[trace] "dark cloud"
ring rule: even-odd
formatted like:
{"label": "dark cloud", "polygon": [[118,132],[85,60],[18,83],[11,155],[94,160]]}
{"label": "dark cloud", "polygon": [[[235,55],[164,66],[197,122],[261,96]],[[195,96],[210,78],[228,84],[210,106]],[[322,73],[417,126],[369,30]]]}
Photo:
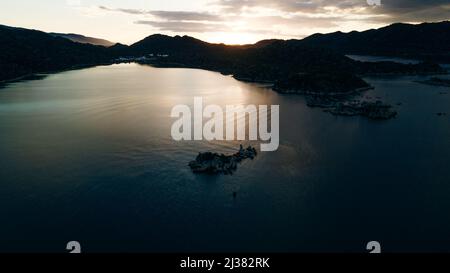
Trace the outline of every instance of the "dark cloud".
{"label": "dark cloud", "polygon": [[224,11],[239,14],[247,8],[264,7],[292,13],[327,13],[327,9],[334,8],[333,14],[343,14],[347,12],[359,11],[353,15],[374,15],[373,19],[367,19],[371,22],[387,23],[396,22],[411,22],[440,21],[450,19],[450,0],[381,0],[382,6],[372,7],[368,5],[366,0],[281,0],[277,1],[269,0],[219,0],[214,3],[221,7]]}
{"label": "dark cloud", "polygon": [[150,11],[149,13],[159,18],[171,21],[222,21],[222,18],[220,16],[208,13],[196,12],[173,11]]}
{"label": "dark cloud", "polygon": [[380,8],[373,10],[374,14],[383,15],[387,16],[385,21],[392,22],[425,22],[449,20],[450,18],[450,0],[429,0],[425,1],[415,0],[407,0],[387,1],[385,0]]}
{"label": "dark cloud", "polygon": [[[233,28],[224,24],[203,23],[199,22],[161,21],[143,20],[139,20],[134,22],[135,24],[148,25],[157,29],[161,31],[165,31],[183,33],[197,33],[220,32],[232,32]],[[268,35],[274,34],[274,32],[270,30],[262,28],[254,28],[250,29],[245,29],[245,33],[249,34],[253,34]]]}
{"label": "dark cloud", "polygon": [[342,10],[363,6],[367,6],[367,2],[363,0],[293,0],[283,0],[279,1],[267,0],[219,0],[214,3],[216,4],[229,12],[238,13],[242,11],[246,8],[262,7],[275,9],[287,12],[316,12],[323,11],[327,7],[335,7]]}
{"label": "dark cloud", "polygon": [[143,20],[135,21],[135,24],[149,25],[162,31],[181,32],[201,33],[206,32],[212,32],[229,31],[230,29],[224,25],[220,24],[213,24],[197,22],[193,22],[171,21],[161,21]]}
{"label": "dark cloud", "polygon": [[450,3],[450,1],[446,0],[397,0],[393,1],[395,0],[388,1],[386,0],[381,2],[386,9],[418,9],[447,5],[447,7]]}
{"label": "dark cloud", "polygon": [[[334,31],[342,28],[342,24],[349,23],[347,27],[353,25],[384,25],[397,22],[427,22],[448,20],[450,16],[450,0],[381,0],[382,6],[370,6],[366,0],[238,0],[212,0],[213,10],[218,13],[183,11],[152,11],[135,9],[113,8],[102,6],[98,8],[107,11],[119,12],[143,17],[135,24],[149,25],[161,31],[198,33],[213,32],[229,32],[236,31],[249,33],[288,36],[303,36],[309,33],[309,29],[317,29]],[[264,8],[274,11],[274,15],[267,15],[267,12],[258,13],[259,8]],[[243,23],[236,27],[233,22]]]}
{"label": "dark cloud", "polygon": [[99,6],[100,9],[108,11],[113,11],[125,13],[133,15],[152,15],[161,19],[172,21],[220,21],[223,19],[219,16],[205,12],[197,12],[175,11],[150,11],[134,9],[115,8],[111,8],[103,6]]}
{"label": "dark cloud", "polygon": [[114,9],[116,8],[111,8],[104,6],[99,6],[100,9],[107,11],[114,11],[121,12],[134,15],[140,15],[147,14],[147,12],[142,10],[134,9],[128,9],[120,8]]}
{"label": "dark cloud", "polygon": [[260,16],[252,19],[252,23],[262,26],[269,27],[275,25],[283,25],[296,28],[300,28],[304,27],[313,26],[317,28],[330,28],[338,26],[338,22],[342,20],[342,18],[337,17],[317,18],[313,18],[305,16],[293,16],[289,17],[275,16]]}

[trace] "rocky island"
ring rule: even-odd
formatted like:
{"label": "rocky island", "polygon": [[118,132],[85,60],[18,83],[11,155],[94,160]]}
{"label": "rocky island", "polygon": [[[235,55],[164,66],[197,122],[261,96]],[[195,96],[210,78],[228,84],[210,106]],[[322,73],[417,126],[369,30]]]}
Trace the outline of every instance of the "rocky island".
{"label": "rocky island", "polygon": [[385,104],[380,101],[371,102],[369,101],[365,101],[361,102],[339,103],[336,106],[324,111],[329,112],[334,115],[355,116],[364,116],[370,119],[379,120],[384,120],[394,118],[397,116],[397,112],[393,110],[391,105]]}
{"label": "rocky island", "polygon": [[303,94],[307,95],[307,106],[314,107],[324,108],[324,111],[334,115],[349,116],[364,116],[371,119],[378,119],[382,120],[394,118],[398,113],[392,109],[392,106],[385,104],[380,101],[368,101],[354,99],[363,91],[368,90],[373,88],[362,79],[352,74],[339,72],[341,73],[304,73],[293,75],[277,82],[273,87],[275,91],[286,94]]}
{"label": "rocky island", "polygon": [[436,77],[432,77],[426,80],[420,81],[416,81],[419,83],[435,86],[437,86],[450,87],[450,80],[448,79],[444,79]]}
{"label": "rocky island", "polygon": [[350,73],[302,73],[294,74],[286,78],[277,81],[272,89],[280,93],[291,94],[304,94],[327,95],[343,94],[346,93],[362,91],[373,88],[369,84],[362,79]]}
{"label": "rocky island", "polygon": [[357,99],[355,99],[350,95],[332,96],[316,95],[311,95],[307,97],[307,105],[310,107],[314,107],[323,108],[325,112],[341,116],[363,116],[375,120],[385,120],[395,118],[397,114],[393,107],[378,100],[376,101]]}
{"label": "rocky island", "polygon": [[194,173],[221,174],[227,175],[232,173],[237,170],[237,165],[241,162],[246,159],[254,159],[257,155],[256,149],[249,145],[245,150],[241,144],[238,152],[232,155],[227,155],[209,152],[199,153],[195,160],[190,162],[189,166]]}

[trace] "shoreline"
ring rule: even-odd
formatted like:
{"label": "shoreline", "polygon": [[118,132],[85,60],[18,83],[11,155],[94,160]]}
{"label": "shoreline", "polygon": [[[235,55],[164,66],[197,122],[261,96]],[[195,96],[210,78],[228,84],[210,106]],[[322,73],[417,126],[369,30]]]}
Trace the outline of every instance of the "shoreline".
{"label": "shoreline", "polygon": [[416,83],[432,86],[439,87],[450,87],[450,81],[449,79],[445,79],[437,78],[434,77],[426,80],[422,80],[414,81]]}
{"label": "shoreline", "polygon": [[280,90],[272,89],[276,92],[281,94],[292,95],[319,96],[331,96],[329,97],[338,96],[355,95],[369,90],[373,90],[376,88],[372,86],[367,86],[369,87],[358,88],[350,91],[344,92],[317,92],[309,91],[293,90],[295,89],[289,90]]}
{"label": "shoreline", "polygon": [[109,63],[89,64],[85,64],[73,66],[69,68],[52,70],[44,71],[38,71],[30,73],[11,79],[4,80],[0,80],[0,85],[11,83],[19,82],[25,80],[26,80],[26,78],[42,75],[49,76],[47,75],[55,74],[68,71],[76,70],[94,67],[99,66],[109,65],[113,65],[115,63],[113,62],[107,62]]}
{"label": "shoreline", "polygon": [[[273,88],[276,81],[260,80],[236,76],[231,73],[215,69],[184,64],[182,63],[163,63],[157,62],[153,63],[149,62],[127,61],[119,62],[112,60],[113,61],[94,64],[86,64],[76,65],[68,68],[62,69],[42,71],[38,71],[17,77],[12,79],[0,80],[0,88],[7,84],[21,81],[27,78],[40,75],[45,75],[45,76],[62,72],[95,67],[100,66],[106,66],[125,63],[126,64],[134,63],[142,65],[148,65],[157,68],[174,68],[197,69],[219,73],[225,76],[230,76],[239,81],[246,83],[254,83],[267,85],[272,90],[280,94],[293,95],[317,95],[323,96],[330,95],[328,96],[350,95],[374,89],[374,87],[372,86],[361,88],[346,92],[318,92],[294,90],[278,90]],[[433,72],[425,73],[427,72],[415,73],[378,73],[356,74],[359,77],[377,77],[390,76],[394,77],[413,76],[449,75],[450,74],[447,70],[446,72]],[[426,83],[415,81],[424,84]]]}

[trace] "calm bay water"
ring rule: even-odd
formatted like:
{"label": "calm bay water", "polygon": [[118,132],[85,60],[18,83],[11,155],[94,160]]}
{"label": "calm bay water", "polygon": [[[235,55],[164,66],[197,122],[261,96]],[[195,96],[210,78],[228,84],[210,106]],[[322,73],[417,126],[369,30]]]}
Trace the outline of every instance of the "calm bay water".
{"label": "calm bay water", "polygon": [[[381,241],[384,251],[450,251],[450,116],[436,116],[438,112],[450,112],[450,88],[428,86],[412,82],[418,77],[366,78],[376,89],[368,92],[365,96],[378,97],[396,106],[400,116],[394,120],[378,122],[358,117],[338,117],[307,107],[302,96],[280,95],[264,87],[240,82],[213,72],[188,69],[160,69],[133,64],[98,67],[49,75],[43,79],[9,84],[0,91],[0,251],[43,251],[64,252],[66,243],[73,240],[80,241],[84,251],[138,252],[225,251],[315,252],[344,251],[365,252],[366,242],[374,240]],[[233,176],[194,175],[186,164],[201,151],[232,153],[238,148],[239,142],[176,142],[171,139],[170,129],[174,120],[170,118],[171,108],[177,104],[193,105],[193,96],[203,96],[205,104],[233,105],[240,104],[280,104],[280,148],[277,152],[259,154],[255,160],[244,162]],[[233,191],[239,192],[234,200]]]}

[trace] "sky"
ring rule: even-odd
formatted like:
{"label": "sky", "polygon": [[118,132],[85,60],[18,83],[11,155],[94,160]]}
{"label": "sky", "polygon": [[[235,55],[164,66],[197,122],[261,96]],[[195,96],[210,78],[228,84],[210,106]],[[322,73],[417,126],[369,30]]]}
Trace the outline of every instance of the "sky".
{"label": "sky", "polygon": [[[6,1],[2,0],[0,12],[0,24],[34,29],[50,32],[75,33],[127,44],[132,44],[152,34],[159,33],[169,35],[189,35],[210,42],[232,44],[245,44],[254,43],[260,40],[275,38],[282,39],[301,38],[316,33],[327,33],[337,31],[346,32],[356,30],[360,31],[379,27],[398,22],[410,23],[431,22],[450,20],[450,0],[277,0],[126,0],[22,0]],[[378,1],[382,5],[376,5]]]}

